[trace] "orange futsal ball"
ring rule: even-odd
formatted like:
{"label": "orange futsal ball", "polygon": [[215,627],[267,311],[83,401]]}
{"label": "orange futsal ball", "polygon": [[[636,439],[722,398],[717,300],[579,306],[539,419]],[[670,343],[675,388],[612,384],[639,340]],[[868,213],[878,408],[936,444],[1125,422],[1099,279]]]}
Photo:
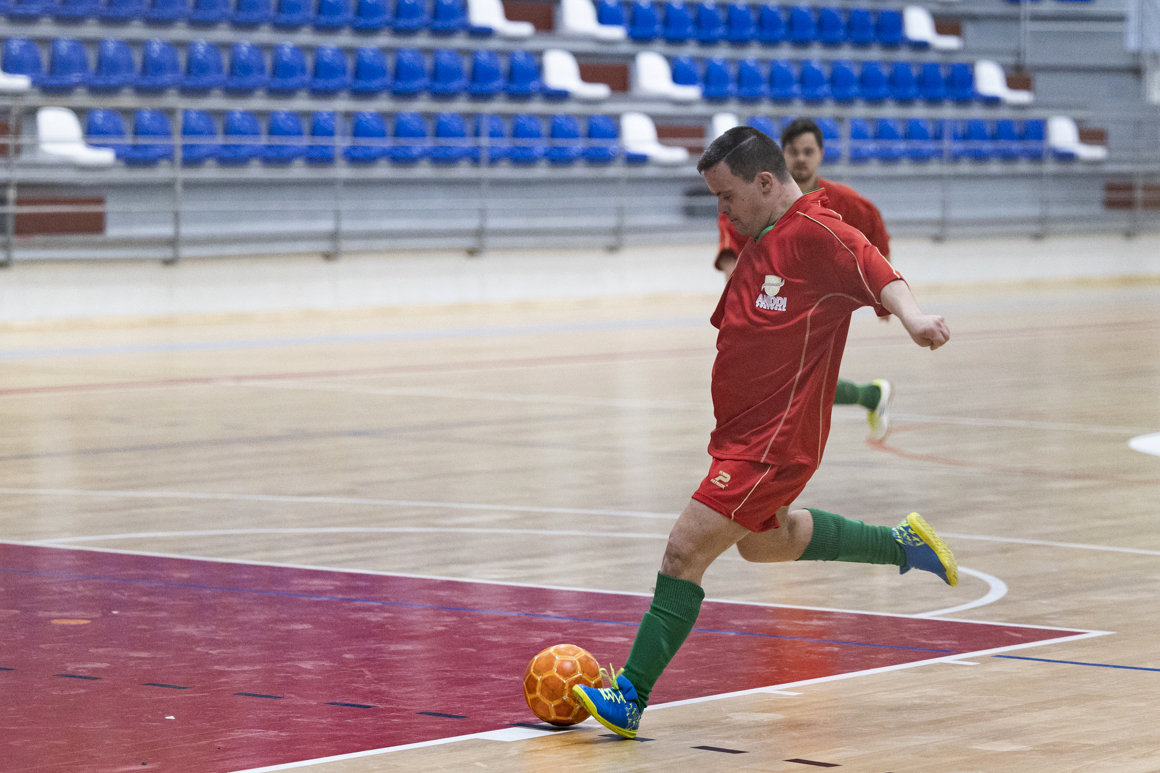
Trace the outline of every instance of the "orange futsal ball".
{"label": "orange futsal ball", "polygon": [[589,717],[589,713],[572,695],[572,686],[583,685],[599,688],[604,686],[596,659],[583,648],[569,644],[559,644],[542,651],[533,658],[526,669],[523,682],[525,699],[532,712],[543,721],[560,726],[572,725],[583,721]]}

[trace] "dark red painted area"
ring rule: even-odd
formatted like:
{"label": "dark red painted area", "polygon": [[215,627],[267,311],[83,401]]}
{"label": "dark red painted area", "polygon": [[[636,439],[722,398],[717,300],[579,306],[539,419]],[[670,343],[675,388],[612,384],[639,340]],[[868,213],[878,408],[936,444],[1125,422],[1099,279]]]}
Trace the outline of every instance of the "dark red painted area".
{"label": "dark red painted area", "polygon": [[[0,753],[6,773],[145,770],[217,773],[405,744],[507,727],[510,723],[536,721],[524,704],[519,680],[530,657],[550,644],[569,641],[590,649],[603,663],[623,664],[647,597],[212,562],[0,544],[0,669],[0,733]],[[1070,635],[1075,632],[709,602],[705,604],[697,627],[652,696],[656,704]],[[56,625],[53,619],[89,619],[87,625]],[[460,720],[416,712],[464,715]]]}

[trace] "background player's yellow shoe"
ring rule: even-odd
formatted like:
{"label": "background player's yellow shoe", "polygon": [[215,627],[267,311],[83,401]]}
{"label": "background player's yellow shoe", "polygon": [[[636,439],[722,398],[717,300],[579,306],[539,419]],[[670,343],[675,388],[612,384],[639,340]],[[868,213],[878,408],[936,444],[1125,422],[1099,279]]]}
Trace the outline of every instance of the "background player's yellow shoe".
{"label": "background player's yellow shoe", "polygon": [[631,739],[636,737],[640,719],[641,712],[636,702],[637,694],[634,686],[623,674],[601,669],[601,677],[612,687],[600,688],[577,685],[572,688],[573,694],[597,721],[620,736]]}
{"label": "background player's yellow shoe", "polygon": [[867,420],[870,427],[870,439],[876,442],[884,441],[890,430],[890,419],[889,412],[893,394],[892,384],[889,380],[880,379],[870,382],[880,388],[880,398],[874,409],[868,411]]}
{"label": "background player's yellow shoe", "polygon": [[949,548],[926,521],[917,513],[910,513],[904,521],[892,530],[894,537],[902,546],[906,555],[907,564],[900,568],[900,573],[905,573],[913,567],[934,573],[952,586],[956,586],[958,581],[957,561]]}

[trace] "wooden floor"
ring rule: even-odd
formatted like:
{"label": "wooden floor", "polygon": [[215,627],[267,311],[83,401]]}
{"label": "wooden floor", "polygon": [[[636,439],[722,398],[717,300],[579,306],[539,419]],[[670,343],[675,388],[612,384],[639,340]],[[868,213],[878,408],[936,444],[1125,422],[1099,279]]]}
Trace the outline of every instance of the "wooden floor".
{"label": "wooden floor", "polygon": [[[670,523],[707,470],[713,296],[377,312],[5,329],[0,346],[0,538],[108,549],[632,592],[650,590]],[[947,316],[953,340],[935,354],[912,345],[898,323],[856,316],[842,370],[847,379],[889,378],[896,384],[895,431],[882,447],[867,444],[864,410],[838,406],[826,456],[801,503],[886,525],[917,509],[947,537],[966,573],[957,589],[885,568],[838,564],[749,565],[729,553],[705,576],[708,597],[913,615],[978,603],[947,617],[1112,632],[1106,635],[1014,653],[1043,661],[985,657],[968,663],[940,663],[796,687],[796,695],[758,694],[650,710],[641,725],[650,743],[610,742],[592,730],[512,742],[469,740],[305,766],[312,773],[445,770],[560,771],[808,771],[807,759],[865,773],[1048,771],[1160,772],[1160,528],[1160,458],[1128,449],[1131,437],[1160,431],[1160,283],[1107,284],[917,289],[924,308]],[[413,526],[411,533],[358,531]]]}

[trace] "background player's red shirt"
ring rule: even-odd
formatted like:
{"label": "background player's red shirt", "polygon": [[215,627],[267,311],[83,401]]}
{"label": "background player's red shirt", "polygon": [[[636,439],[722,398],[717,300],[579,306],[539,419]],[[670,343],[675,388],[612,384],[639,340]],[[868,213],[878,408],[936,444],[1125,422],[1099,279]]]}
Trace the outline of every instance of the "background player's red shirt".
{"label": "background player's red shirt", "polygon": [[712,380],[712,394],[717,425],[710,439],[709,452],[716,459],[749,460],[777,465],[793,463],[819,466],[828,434],[839,369],[852,311],[868,304],[882,317],[888,313],[879,300],[883,286],[902,278],[863,235],[822,204],[823,190],[804,195],[756,241],[747,241],[711,321],[719,330]]}

